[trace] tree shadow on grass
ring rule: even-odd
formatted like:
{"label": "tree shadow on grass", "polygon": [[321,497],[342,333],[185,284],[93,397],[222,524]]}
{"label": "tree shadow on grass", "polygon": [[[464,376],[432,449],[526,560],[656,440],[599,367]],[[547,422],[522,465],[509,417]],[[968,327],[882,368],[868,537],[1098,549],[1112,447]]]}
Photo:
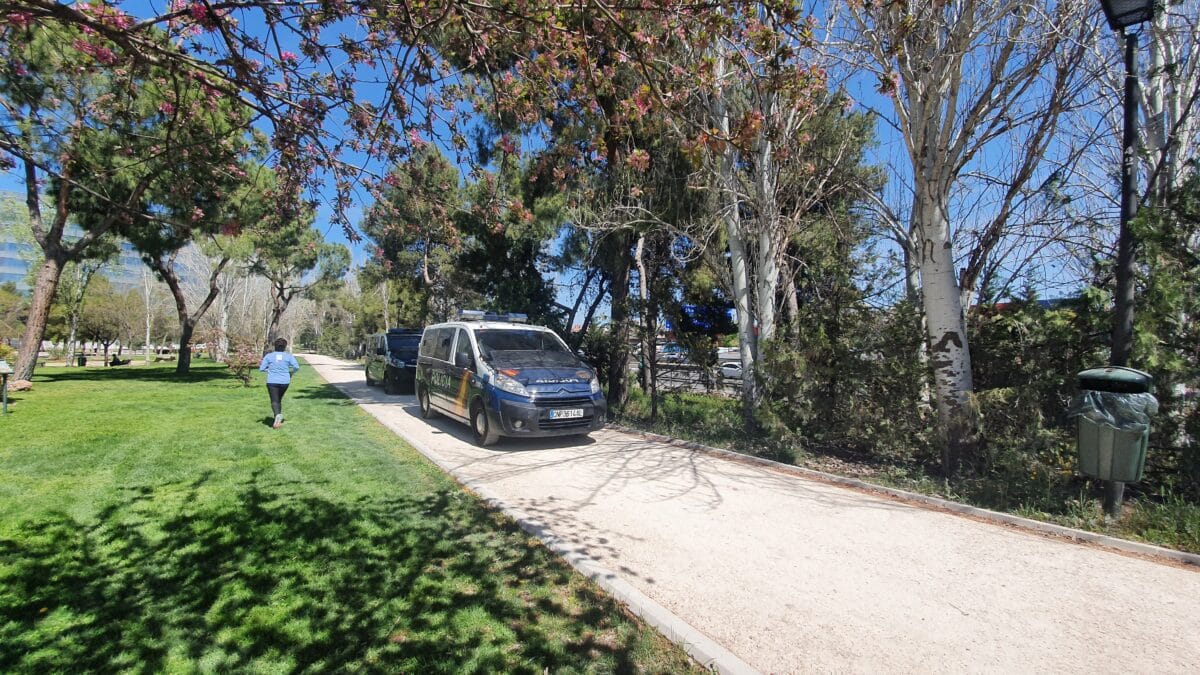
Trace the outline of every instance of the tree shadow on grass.
{"label": "tree shadow on grass", "polygon": [[[23,524],[11,538],[0,539],[0,670],[29,672],[130,669],[150,671],[187,669],[356,670],[403,672],[541,672],[543,668],[626,672],[638,669],[633,655],[647,652],[645,640],[614,604],[589,585],[571,581],[570,571],[512,526],[459,491],[338,501],[315,496],[309,483],[263,485],[254,476],[219,504],[202,482],[127,489],[124,501],[105,510],[91,526],[59,514]],[[661,668],[689,668],[685,660]]]}
{"label": "tree shadow on grass", "polygon": [[214,365],[193,365],[187,375],[177,375],[173,368],[153,367],[127,367],[81,368],[60,369],[51,372],[37,371],[34,376],[35,387],[38,383],[101,381],[131,381],[177,383],[202,382],[221,380],[238,381],[226,367]]}
{"label": "tree shadow on grass", "polygon": [[[333,385],[327,384],[313,386],[308,386],[302,389],[296,390],[295,398],[300,399],[335,401],[348,405],[353,405],[354,401],[348,397]],[[292,395],[291,389],[288,396]]]}

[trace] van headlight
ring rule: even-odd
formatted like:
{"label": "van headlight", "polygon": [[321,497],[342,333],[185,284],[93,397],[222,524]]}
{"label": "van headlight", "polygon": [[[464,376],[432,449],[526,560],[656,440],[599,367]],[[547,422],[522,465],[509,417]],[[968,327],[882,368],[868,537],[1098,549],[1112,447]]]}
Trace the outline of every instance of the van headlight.
{"label": "van headlight", "polygon": [[590,393],[594,395],[600,393],[601,389],[600,384],[598,377],[593,376],[589,381]]}
{"label": "van headlight", "polygon": [[530,395],[527,389],[522,383],[515,379],[506,375],[497,372],[493,374],[493,385],[506,392],[516,395],[526,397]]}

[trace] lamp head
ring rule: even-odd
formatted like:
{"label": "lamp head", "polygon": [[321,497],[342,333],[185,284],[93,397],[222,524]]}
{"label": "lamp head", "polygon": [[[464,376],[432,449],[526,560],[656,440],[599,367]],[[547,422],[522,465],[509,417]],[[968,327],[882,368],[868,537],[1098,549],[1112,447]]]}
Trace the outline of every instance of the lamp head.
{"label": "lamp head", "polygon": [[1120,32],[1129,27],[1151,20],[1153,17],[1159,0],[1099,0],[1109,24],[1114,30]]}

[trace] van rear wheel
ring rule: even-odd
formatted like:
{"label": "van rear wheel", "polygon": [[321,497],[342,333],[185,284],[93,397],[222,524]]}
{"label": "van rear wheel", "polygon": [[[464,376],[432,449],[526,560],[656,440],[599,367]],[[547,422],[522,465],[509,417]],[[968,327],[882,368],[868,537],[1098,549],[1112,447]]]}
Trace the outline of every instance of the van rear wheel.
{"label": "van rear wheel", "polygon": [[472,429],[476,444],[482,447],[486,447],[495,444],[499,438],[499,434],[492,429],[486,411],[480,402],[476,401],[472,407],[471,415]]}
{"label": "van rear wheel", "polygon": [[389,367],[385,372],[383,383],[385,393],[389,395],[395,395],[399,393],[399,387],[396,381],[396,377],[392,370]]}

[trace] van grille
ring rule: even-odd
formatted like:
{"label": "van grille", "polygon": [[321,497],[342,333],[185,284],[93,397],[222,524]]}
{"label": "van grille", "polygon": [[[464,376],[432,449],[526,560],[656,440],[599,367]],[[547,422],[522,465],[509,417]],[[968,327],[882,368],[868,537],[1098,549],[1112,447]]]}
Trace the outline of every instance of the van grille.
{"label": "van grille", "polygon": [[570,408],[590,406],[594,403],[591,398],[586,397],[555,398],[541,398],[533,399],[533,404],[540,408]]}
{"label": "van grille", "polygon": [[[582,428],[586,429],[591,426],[594,414],[594,405],[591,397],[565,397],[563,398],[552,398],[536,399],[532,402],[544,412],[539,415],[538,425],[540,429],[547,430]],[[562,409],[564,408],[582,408],[584,412],[584,417],[549,420],[549,409]]]}

